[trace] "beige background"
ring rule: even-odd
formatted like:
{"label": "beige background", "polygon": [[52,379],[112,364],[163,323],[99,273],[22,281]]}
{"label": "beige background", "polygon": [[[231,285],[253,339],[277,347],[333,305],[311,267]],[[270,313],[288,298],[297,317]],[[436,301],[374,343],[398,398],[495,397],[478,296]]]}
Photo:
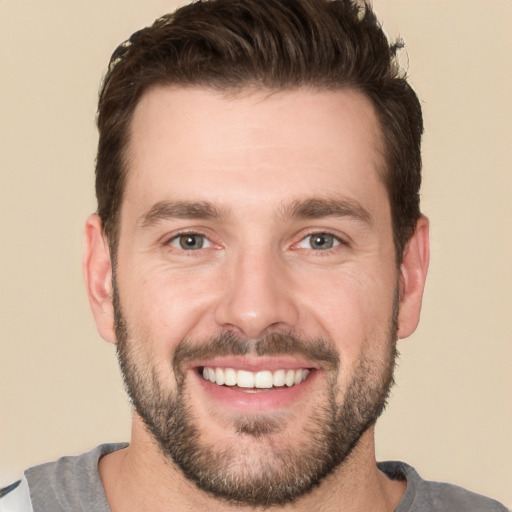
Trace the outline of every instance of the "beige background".
{"label": "beige background", "polygon": [[[512,4],[510,0],[462,1],[407,1],[375,0],[374,4],[389,35],[402,35],[408,44],[410,79],[423,101],[425,116],[423,209],[432,220],[432,261],[421,326],[413,337],[400,343],[402,355],[392,401],[378,428],[378,456],[382,459],[403,459],[416,466],[426,478],[448,480],[496,497],[512,507],[512,179],[510,150],[512,145],[511,98]],[[97,88],[111,52],[117,43],[173,6],[173,1],[0,1],[1,102],[0,107],[0,231],[0,313],[0,486],[16,478],[25,467],[63,455],[82,452],[100,442],[126,440],[129,435],[129,410],[119,377],[113,349],[98,337],[84,293],[81,274],[81,237],[84,218],[95,209],[92,178],[96,139],[94,122]]]}

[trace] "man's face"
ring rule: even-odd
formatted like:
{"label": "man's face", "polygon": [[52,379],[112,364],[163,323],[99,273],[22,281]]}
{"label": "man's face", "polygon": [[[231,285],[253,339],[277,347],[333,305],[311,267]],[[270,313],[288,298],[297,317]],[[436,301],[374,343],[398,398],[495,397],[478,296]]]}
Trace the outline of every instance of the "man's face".
{"label": "man's face", "polygon": [[148,91],[135,110],[128,150],[128,175],[122,208],[116,275],[116,331],[124,376],[137,411],[166,456],[170,456],[182,471],[204,490],[235,501],[256,504],[286,503],[308,491],[343,462],[380,413],[392,380],[396,338],[398,273],[395,263],[390,208],[382,178],[383,160],[378,122],[370,102],[357,92],[297,90],[266,95],[260,92],[224,96],[206,89],[160,87]]}

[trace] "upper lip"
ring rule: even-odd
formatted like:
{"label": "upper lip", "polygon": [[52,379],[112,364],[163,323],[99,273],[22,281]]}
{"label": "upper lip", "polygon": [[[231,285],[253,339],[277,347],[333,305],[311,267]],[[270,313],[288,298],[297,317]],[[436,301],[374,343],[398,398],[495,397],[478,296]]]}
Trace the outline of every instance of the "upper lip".
{"label": "upper lip", "polygon": [[216,368],[228,368],[244,370],[256,372],[265,370],[274,371],[281,369],[298,369],[302,368],[313,369],[317,369],[319,365],[300,357],[284,356],[251,356],[253,355],[237,356],[221,356],[213,359],[197,361],[190,365],[191,368],[205,367]]}

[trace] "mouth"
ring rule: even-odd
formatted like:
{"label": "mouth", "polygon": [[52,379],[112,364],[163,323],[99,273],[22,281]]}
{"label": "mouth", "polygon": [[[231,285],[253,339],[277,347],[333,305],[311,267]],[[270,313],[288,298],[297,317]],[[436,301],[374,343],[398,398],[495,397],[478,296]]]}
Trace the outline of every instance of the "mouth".
{"label": "mouth", "polygon": [[203,379],[219,386],[225,386],[242,391],[267,391],[280,388],[290,388],[302,383],[307,379],[311,371],[311,368],[284,369],[251,371],[226,367],[216,367],[204,366],[197,369],[199,374]]}
{"label": "mouth", "polygon": [[267,413],[303,407],[308,396],[316,389],[323,372],[313,362],[285,356],[272,357],[232,356],[222,356],[209,361],[198,361],[195,366],[189,367],[196,390],[196,398],[202,402],[201,407],[215,405],[213,409],[217,415],[222,411],[238,414]]}

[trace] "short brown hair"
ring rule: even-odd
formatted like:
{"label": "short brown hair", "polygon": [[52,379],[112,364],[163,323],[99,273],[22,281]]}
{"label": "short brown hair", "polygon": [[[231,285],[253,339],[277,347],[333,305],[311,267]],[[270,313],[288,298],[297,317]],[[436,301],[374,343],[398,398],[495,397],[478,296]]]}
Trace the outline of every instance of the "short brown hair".
{"label": "short brown hair", "polygon": [[123,196],[126,168],[124,157],[129,138],[129,128],[133,112],[142,94],[154,85],[175,84],[185,86],[203,86],[219,90],[231,91],[250,87],[274,90],[304,87],[333,90],[351,88],[360,91],[372,101],[380,121],[385,147],[386,168],[385,181],[390,201],[397,261],[401,260],[403,249],[413,232],[419,216],[419,189],[421,181],[421,137],[423,130],[421,107],[417,97],[398,66],[396,54],[400,44],[389,44],[370,6],[349,0],[210,0],[194,2],[156,20],[153,25],[135,33],[113,52],[100,94],[98,112],[99,141],[96,168],[96,190],[98,210],[115,258],[118,234],[119,214]]}

